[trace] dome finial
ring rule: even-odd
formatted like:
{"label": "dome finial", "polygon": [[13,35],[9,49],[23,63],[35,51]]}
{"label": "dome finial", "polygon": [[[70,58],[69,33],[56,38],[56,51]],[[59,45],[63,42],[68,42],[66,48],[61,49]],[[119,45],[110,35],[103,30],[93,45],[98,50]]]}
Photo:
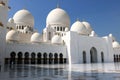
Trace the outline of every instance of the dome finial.
{"label": "dome finial", "polygon": [[84,17],[82,20],[83,21],[85,21]]}
{"label": "dome finial", "polygon": [[57,4],[57,8],[60,8],[60,6],[58,2]]}
{"label": "dome finial", "polygon": [[78,17],[76,20],[76,21],[80,21]]}
{"label": "dome finial", "polygon": [[24,7],[23,5],[23,10],[27,10],[25,5]]}

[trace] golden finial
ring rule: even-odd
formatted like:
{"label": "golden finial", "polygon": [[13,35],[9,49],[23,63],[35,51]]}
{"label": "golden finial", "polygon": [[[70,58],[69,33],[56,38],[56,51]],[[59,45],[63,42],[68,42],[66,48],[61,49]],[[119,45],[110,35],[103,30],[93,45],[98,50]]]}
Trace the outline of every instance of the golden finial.
{"label": "golden finial", "polygon": [[57,8],[60,8],[59,2],[57,5]]}
{"label": "golden finial", "polygon": [[76,21],[80,21],[78,17],[76,20]]}

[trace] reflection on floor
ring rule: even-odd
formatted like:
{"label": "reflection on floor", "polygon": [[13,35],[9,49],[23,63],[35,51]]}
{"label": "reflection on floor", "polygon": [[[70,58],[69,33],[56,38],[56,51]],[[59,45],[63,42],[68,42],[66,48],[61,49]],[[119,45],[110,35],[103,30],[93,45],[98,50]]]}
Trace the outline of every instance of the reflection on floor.
{"label": "reflection on floor", "polygon": [[0,80],[120,80],[120,63],[108,63],[102,64],[98,63],[96,64],[76,64],[72,65],[71,71],[69,70],[69,66],[67,65],[16,65],[18,64],[14,65],[5,65],[4,69],[1,73],[0,71]]}

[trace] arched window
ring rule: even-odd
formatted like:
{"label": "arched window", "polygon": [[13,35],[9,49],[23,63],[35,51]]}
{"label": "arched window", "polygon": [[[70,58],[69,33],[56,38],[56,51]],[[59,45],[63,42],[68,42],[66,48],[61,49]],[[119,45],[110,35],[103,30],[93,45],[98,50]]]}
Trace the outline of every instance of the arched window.
{"label": "arched window", "polygon": [[21,29],[21,26],[19,26],[19,29]]}
{"label": "arched window", "polygon": [[59,27],[57,27],[57,31],[59,31]]}
{"label": "arched window", "polygon": [[51,40],[51,32],[49,32],[49,40]]}
{"label": "arched window", "polygon": [[22,26],[22,29],[24,29],[24,26]]}
{"label": "arched window", "polygon": [[60,31],[62,31],[62,27],[60,27]]}
{"label": "arched window", "polygon": [[120,56],[116,55],[117,63],[119,59],[119,57]]}
{"label": "arched window", "polygon": [[87,52],[83,51],[83,63],[86,63],[86,53]]}
{"label": "arched window", "polygon": [[101,61],[103,64],[104,60],[104,54],[105,53],[101,52]]}
{"label": "arched window", "polygon": [[114,62],[116,62],[116,55],[114,53]]}
{"label": "arched window", "polygon": [[119,56],[119,63],[120,61],[120,54]]}

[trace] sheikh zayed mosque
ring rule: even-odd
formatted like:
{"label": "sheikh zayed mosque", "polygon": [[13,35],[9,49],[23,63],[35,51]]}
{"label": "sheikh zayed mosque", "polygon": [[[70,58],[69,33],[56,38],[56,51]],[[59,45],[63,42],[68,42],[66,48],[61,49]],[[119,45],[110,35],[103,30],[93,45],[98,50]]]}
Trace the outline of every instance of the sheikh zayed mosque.
{"label": "sheikh zayed mosque", "polygon": [[38,31],[34,29],[34,17],[28,10],[24,9],[19,10],[14,14],[12,18],[9,18],[7,21],[8,15],[8,10],[9,12],[10,8],[8,5],[8,0],[0,0],[0,64],[51,64],[69,64],[90,63],[97,63],[116,62],[120,62],[120,46],[118,42],[117,42],[112,34],[110,34],[107,36],[99,37],[96,33],[92,28],[89,22],[76,20],[71,26],[70,24],[70,20],[69,16],[65,10],[59,7],[56,8],[50,11],[47,16],[46,21],[46,26],[43,30],[42,33],[36,32]]}

